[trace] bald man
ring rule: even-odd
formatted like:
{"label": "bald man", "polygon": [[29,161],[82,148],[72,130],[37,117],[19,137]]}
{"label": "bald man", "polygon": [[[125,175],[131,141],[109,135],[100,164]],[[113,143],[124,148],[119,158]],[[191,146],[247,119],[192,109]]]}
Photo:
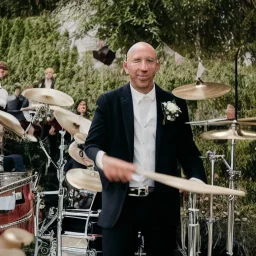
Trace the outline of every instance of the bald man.
{"label": "bald man", "polygon": [[[99,217],[98,223],[102,228],[103,256],[132,256],[138,248],[137,236],[139,230],[144,237],[146,256],[166,255],[170,256],[174,254],[176,242],[176,232],[180,219],[180,198],[178,190],[153,181],[135,174],[135,170],[162,173],[175,176],[180,176],[177,166],[178,161],[189,178],[206,182],[206,176],[199,152],[194,143],[190,126],[185,124],[189,120],[186,102],[163,90],[154,82],[154,78],[160,66],[155,49],[150,45],[144,42],[139,42],[132,46],[127,54],[127,59],[123,64],[123,68],[130,78],[130,82],[120,88],[107,92],[100,96],[97,102],[97,107],[85,145],[85,153],[93,160],[100,175],[103,188],[102,195],[102,210]],[[173,102],[175,107],[180,109],[170,120],[163,108],[166,102]]]}

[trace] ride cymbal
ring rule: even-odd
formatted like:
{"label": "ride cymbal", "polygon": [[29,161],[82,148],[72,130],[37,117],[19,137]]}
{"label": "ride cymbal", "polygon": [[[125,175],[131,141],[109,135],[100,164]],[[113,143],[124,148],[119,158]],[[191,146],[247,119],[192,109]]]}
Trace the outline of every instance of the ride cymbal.
{"label": "ride cymbal", "polygon": [[6,255],[11,256],[26,256],[24,252],[22,250],[18,249],[6,249],[0,248],[0,256],[8,256]]}
{"label": "ride cymbal", "polygon": [[99,175],[99,173],[95,171],[87,169],[83,169],[77,168],[76,169],[72,169],[67,172],[66,175],[66,179],[69,184],[73,187],[77,189],[83,189],[88,190],[94,192],[101,192],[102,190],[102,186],[101,181]]}
{"label": "ride cymbal", "polygon": [[93,166],[94,164],[92,160],[87,157],[84,151],[79,148],[76,142],[77,141],[75,141],[71,143],[68,149],[68,152],[71,157],[76,161],[81,164],[88,167],[89,166]]}
{"label": "ride cymbal", "polygon": [[197,82],[191,84],[180,86],[174,89],[172,92],[176,97],[181,98],[187,100],[201,100],[219,97],[227,93],[231,90],[231,86],[229,85],[219,83],[207,82]]}
{"label": "ride cymbal", "polygon": [[202,133],[199,137],[203,139],[210,140],[226,140],[230,139],[239,140],[256,140],[256,133],[251,131],[247,131],[239,129],[235,130],[233,129],[230,129],[226,130],[214,130]]}
{"label": "ride cymbal", "polygon": [[181,178],[159,173],[143,171],[136,171],[137,174],[142,175],[148,178],[156,181],[171,187],[194,193],[205,194],[226,195],[246,196],[244,191],[235,190],[223,187],[205,184],[194,181],[188,180]]}
{"label": "ride cymbal", "polygon": [[73,136],[77,133],[84,133],[88,134],[91,123],[91,121],[79,115],[77,115],[70,111],[56,106],[50,106],[50,110],[54,110],[54,115],[61,127],[67,131]]}
{"label": "ride cymbal", "polygon": [[18,135],[19,137],[23,137],[24,133],[24,129],[21,127],[20,123],[17,118],[16,118],[12,115],[6,112],[2,111],[0,111],[0,122],[4,127]]}
{"label": "ride cymbal", "polygon": [[73,98],[68,95],[65,93],[58,90],[45,88],[30,88],[32,89],[27,89],[24,91],[23,91],[22,95],[29,99],[39,102],[51,105],[55,105],[64,107],[68,107],[73,105],[74,103]]}

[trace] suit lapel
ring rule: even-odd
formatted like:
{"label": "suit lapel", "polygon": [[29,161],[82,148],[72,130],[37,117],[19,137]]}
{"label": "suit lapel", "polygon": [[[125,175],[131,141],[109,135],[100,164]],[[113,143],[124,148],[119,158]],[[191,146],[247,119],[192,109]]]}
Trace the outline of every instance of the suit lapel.
{"label": "suit lapel", "polygon": [[[156,94],[157,112],[157,119],[156,136],[156,140],[155,157],[155,166],[157,166],[158,157],[160,144],[161,142],[163,131],[163,120],[164,116],[163,115],[162,108],[161,104],[163,100],[162,94],[163,90],[159,87],[157,85],[155,86],[156,90]],[[157,169],[156,170],[157,172]]]}
{"label": "suit lapel", "polygon": [[129,149],[130,157],[130,161],[133,161],[134,147],[134,116],[133,105],[130,87],[129,83],[123,87],[122,86],[120,95],[123,118],[124,125]]}

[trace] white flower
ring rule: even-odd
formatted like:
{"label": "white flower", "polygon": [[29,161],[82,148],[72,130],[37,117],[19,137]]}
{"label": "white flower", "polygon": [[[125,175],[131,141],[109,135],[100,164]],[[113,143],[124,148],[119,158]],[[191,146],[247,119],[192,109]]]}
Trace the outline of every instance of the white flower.
{"label": "white flower", "polygon": [[179,110],[178,106],[175,104],[171,102],[168,102],[166,107],[168,111],[172,112],[173,113]]}
{"label": "white flower", "polygon": [[179,115],[181,112],[180,108],[176,105],[175,101],[172,102],[170,101],[166,102],[162,102],[162,108],[164,116],[163,123],[164,126],[166,123],[166,121],[175,121],[178,116],[179,118]]}

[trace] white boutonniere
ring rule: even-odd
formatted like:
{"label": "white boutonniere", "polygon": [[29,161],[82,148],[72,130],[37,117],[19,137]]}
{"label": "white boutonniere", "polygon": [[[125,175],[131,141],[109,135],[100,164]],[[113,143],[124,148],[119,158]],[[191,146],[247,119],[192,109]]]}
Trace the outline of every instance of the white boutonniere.
{"label": "white boutonniere", "polygon": [[174,100],[173,101],[163,102],[161,104],[164,116],[163,123],[164,126],[168,121],[175,121],[176,119],[182,111],[180,109],[176,104]]}

